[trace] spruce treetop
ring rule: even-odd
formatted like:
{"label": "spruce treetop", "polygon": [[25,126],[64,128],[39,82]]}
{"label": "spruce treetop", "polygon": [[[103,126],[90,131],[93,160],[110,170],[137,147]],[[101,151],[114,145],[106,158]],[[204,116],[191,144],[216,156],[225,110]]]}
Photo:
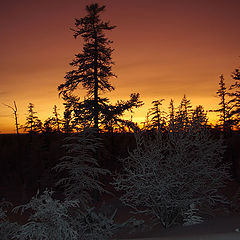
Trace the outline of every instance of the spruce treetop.
{"label": "spruce treetop", "polygon": [[75,38],[82,37],[84,42],[83,47],[82,53],[76,54],[74,60],[69,64],[75,68],[75,69],[66,73],[65,79],[65,83],[60,85],[57,89],[62,93],[71,92],[75,90],[81,82],[82,87],[86,89],[89,96],[93,96],[94,93],[96,98],[99,92],[110,91],[115,89],[109,82],[109,77],[115,76],[112,70],[112,64],[114,64],[111,55],[114,50],[109,46],[113,42],[106,38],[104,31],[111,30],[115,28],[115,26],[111,26],[109,22],[105,22],[100,19],[100,15],[104,10],[106,6],[99,6],[97,3],[86,6],[87,15],[82,18],[75,18],[75,28],[70,29],[75,33],[73,35]]}

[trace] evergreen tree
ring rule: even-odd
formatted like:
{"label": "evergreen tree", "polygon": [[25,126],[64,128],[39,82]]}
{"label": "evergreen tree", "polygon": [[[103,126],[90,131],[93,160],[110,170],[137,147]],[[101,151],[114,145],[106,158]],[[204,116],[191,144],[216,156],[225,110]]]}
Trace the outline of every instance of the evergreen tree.
{"label": "evergreen tree", "polygon": [[58,112],[59,108],[58,110],[56,105],[54,105],[53,110],[54,118],[53,116],[54,123],[56,127],[57,132],[60,132],[60,127],[61,121],[59,117],[60,117],[59,113]]}
{"label": "evergreen tree", "polygon": [[114,105],[108,103],[109,99],[105,99],[105,103],[103,100],[102,104],[101,109],[102,113],[102,122],[104,130],[106,130],[110,132],[113,132],[114,128],[116,129],[117,128],[124,129],[124,126],[129,125],[129,121],[121,119],[125,111],[129,111],[133,112],[131,108],[137,108],[143,105],[142,101],[139,100],[140,96],[139,93],[134,93],[130,95],[130,99],[126,101],[120,100],[122,101],[116,101],[118,102]]}
{"label": "evergreen tree", "polygon": [[192,121],[193,123],[197,123],[203,125],[207,124],[207,114],[204,110],[203,106],[202,105],[198,105],[193,111],[192,116]]}
{"label": "evergreen tree", "polygon": [[150,110],[151,119],[153,128],[156,128],[158,131],[163,129],[165,124],[165,119],[164,114],[166,113],[159,108],[162,106],[162,101],[163,103],[164,99],[159,99],[161,100],[156,100],[152,102],[153,106]]}
{"label": "evergreen tree", "polygon": [[86,207],[88,206],[92,199],[91,198],[90,192],[96,190],[94,191],[104,192],[103,184],[98,180],[98,176],[110,173],[107,170],[100,168],[97,159],[95,158],[95,154],[98,148],[102,145],[99,138],[96,137],[95,131],[92,129],[84,129],[84,131],[75,134],[69,137],[65,138],[65,143],[63,146],[66,151],[66,156],[61,158],[62,161],[54,167],[55,170],[61,172],[67,172],[68,176],[61,179],[57,182],[57,186],[63,186],[65,190],[64,192],[67,198],[72,199],[78,199],[81,204]]}
{"label": "evergreen tree", "polygon": [[82,101],[80,101],[80,98],[71,94],[68,94],[64,93],[63,99],[65,100],[64,107],[65,105],[63,124],[64,132],[67,133],[74,131],[72,130],[80,131],[86,129],[84,128],[89,128],[92,126],[93,120],[94,102],[90,99],[85,99]]}
{"label": "evergreen tree", "polygon": [[52,121],[52,117],[48,117],[44,122],[43,127],[43,131],[46,133],[53,132],[54,130],[53,124]]}
{"label": "evergreen tree", "polygon": [[58,132],[59,134],[60,130],[61,121],[60,118],[60,114],[58,112],[57,106],[55,105],[54,104],[53,111],[54,116],[52,117],[47,118],[45,121],[43,127],[44,125],[44,131],[47,132]]}
{"label": "evergreen tree", "polygon": [[112,56],[113,49],[108,45],[113,42],[107,39],[105,35],[105,31],[113,30],[116,26],[111,26],[109,22],[105,22],[100,19],[100,15],[104,10],[106,6],[100,6],[97,4],[92,4],[85,7],[88,14],[84,17],[79,19],[75,19],[75,29],[73,29],[75,38],[80,36],[84,39],[83,53],[76,54],[74,60],[70,64],[71,66],[76,67],[76,69],[68,72],[65,77],[66,81],[58,87],[60,93],[68,91],[72,92],[81,83],[84,88],[87,89],[88,95],[93,101],[94,113],[94,127],[98,130],[99,118],[99,96],[100,92],[109,91],[114,90],[113,86],[109,82],[109,78],[115,76],[112,71]]}
{"label": "evergreen tree", "polygon": [[219,88],[216,93],[220,99],[219,106],[219,108],[215,110],[210,110],[210,112],[218,112],[219,114],[220,125],[223,131],[225,137],[228,129],[229,130],[230,130],[233,123],[232,121],[231,114],[231,99],[229,102],[228,98],[230,95],[228,91],[227,90],[224,77],[222,73],[219,78],[220,78],[219,83]]}
{"label": "evergreen tree", "polygon": [[[129,110],[134,107],[138,107],[142,105],[142,103],[139,99],[139,94],[131,94],[130,100],[125,102],[121,101],[114,105],[111,105],[108,98],[103,98],[99,96],[105,92],[114,90],[114,87],[110,84],[109,79],[116,76],[112,71],[112,65],[114,64],[112,60],[112,55],[113,49],[109,46],[112,42],[105,36],[105,32],[114,29],[116,26],[111,26],[109,22],[105,22],[100,19],[100,15],[104,10],[106,6],[100,6],[97,4],[91,4],[86,7],[87,15],[84,17],[79,19],[75,19],[75,29],[73,29],[75,38],[82,37],[84,42],[83,47],[83,52],[75,55],[75,59],[69,64],[75,68],[75,69],[66,73],[65,82],[58,87],[59,92],[63,95],[63,99],[72,94],[72,92],[78,88],[80,84],[87,90],[87,97],[82,102],[78,99],[77,103],[72,103],[74,106],[75,123],[82,125],[85,127],[94,127],[99,133],[99,125],[103,123],[104,127],[108,126],[113,126],[114,122],[121,120],[117,117],[122,116],[124,111]],[[70,97],[67,101],[71,101],[75,100]]]}
{"label": "evergreen tree", "polygon": [[151,111],[149,110],[146,115],[145,120],[146,121],[140,123],[144,125],[143,126],[142,130],[150,130],[151,128],[151,124],[150,117]]}
{"label": "evergreen tree", "polygon": [[227,100],[227,96],[230,94],[227,91],[226,85],[225,84],[225,80],[223,74],[220,75],[219,88],[217,92],[216,92],[218,95],[220,99],[220,103],[219,104],[220,108],[217,110],[215,111],[220,113],[220,119],[224,134],[225,136],[227,128],[230,121],[229,116],[230,118],[230,108]]}
{"label": "evergreen tree", "polygon": [[[235,83],[231,85],[230,89],[231,93],[229,94],[232,98],[229,102],[232,106],[231,116],[233,120],[234,125],[239,129],[240,127],[240,91],[240,71],[238,67],[232,74],[232,77],[235,81]],[[235,92],[232,92],[233,91]]]}
{"label": "evergreen tree", "polygon": [[23,126],[24,130],[25,131],[26,131],[32,135],[33,133],[37,133],[41,131],[42,129],[42,124],[41,120],[36,116],[36,113],[38,112],[34,111],[34,105],[31,103],[29,103],[28,108],[28,116],[27,116],[25,125]]}
{"label": "evergreen tree", "polygon": [[66,92],[63,96],[63,100],[66,101],[63,103],[64,107],[64,114],[62,123],[63,125],[63,131],[68,134],[69,133],[73,131],[75,124],[76,126],[75,116],[75,112],[77,108],[78,110],[78,106],[80,98],[76,96],[70,94],[66,94]]}
{"label": "evergreen tree", "polygon": [[184,93],[184,95],[179,106],[179,109],[177,113],[178,122],[182,124],[183,127],[186,126],[191,119],[191,115],[192,111],[191,101],[187,99],[186,95]]}
{"label": "evergreen tree", "polygon": [[169,124],[174,124],[175,113],[174,102],[172,98],[169,105]]}

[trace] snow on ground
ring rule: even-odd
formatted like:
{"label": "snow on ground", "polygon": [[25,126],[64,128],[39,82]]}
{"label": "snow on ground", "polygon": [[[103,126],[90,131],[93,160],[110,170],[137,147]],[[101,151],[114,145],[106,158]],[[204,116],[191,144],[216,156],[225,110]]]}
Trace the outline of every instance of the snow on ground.
{"label": "snow on ground", "polygon": [[[144,238],[130,239],[133,240],[239,240],[240,238],[240,233],[230,233],[226,234],[217,234],[203,235],[199,235],[193,236],[195,235],[190,236],[172,237],[167,237],[149,238]],[[128,239],[120,239],[123,240],[130,240]]]}
{"label": "snow on ground", "polygon": [[139,232],[133,236],[125,236],[120,239],[123,240],[240,240],[240,216],[230,216],[228,217],[221,217],[214,219],[205,221],[204,223],[190,226],[182,227],[178,227],[167,229],[169,230],[157,229],[146,232]]}

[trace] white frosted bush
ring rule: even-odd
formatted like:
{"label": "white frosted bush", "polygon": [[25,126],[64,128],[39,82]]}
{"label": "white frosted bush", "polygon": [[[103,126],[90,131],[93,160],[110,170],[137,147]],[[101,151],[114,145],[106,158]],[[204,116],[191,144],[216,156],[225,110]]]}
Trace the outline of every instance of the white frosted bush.
{"label": "white frosted bush", "polygon": [[90,208],[82,212],[82,211],[78,209],[74,214],[72,220],[73,218],[73,225],[74,225],[77,230],[78,228],[80,238],[78,239],[95,240],[104,240],[111,239],[111,238],[116,231],[121,227],[121,224],[117,224],[114,222],[114,218],[116,214],[116,210],[110,215],[108,215],[102,212],[97,211],[95,208]]}
{"label": "white frosted bush", "polygon": [[103,187],[103,185],[98,179],[100,175],[104,175],[111,172],[99,167],[97,160],[97,152],[101,146],[101,140],[95,135],[97,135],[94,129],[84,129],[82,132],[73,134],[65,139],[65,143],[63,146],[67,154],[61,159],[62,161],[53,168],[56,170],[66,175],[57,182],[57,186],[62,186],[67,199],[77,199],[80,203],[78,209],[75,209],[71,216],[71,223],[77,231],[79,239],[94,240],[106,240],[110,238],[121,225],[114,224],[115,211],[110,215],[89,207],[91,198],[91,193],[95,191],[102,192],[106,192]]}
{"label": "white frosted bush", "polygon": [[78,233],[71,223],[71,215],[69,214],[69,210],[74,207],[74,208],[78,207],[78,201],[71,201],[67,200],[62,202],[58,200],[53,199],[52,196],[53,192],[51,191],[45,190],[41,196],[38,192],[35,197],[33,197],[29,203],[14,208],[15,212],[19,211],[22,213],[26,211],[30,213],[27,223],[21,226],[15,236],[18,240],[75,240],[79,239],[78,237]]}
{"label": "white frosted bush", "polygon": [[[0,217],[0,226],[1,240],[7,240],[11,239],[16,240],[109,240],[113,235],[122,225],[114,223],[115,211],[110,215],[98,211],[94,208],[89,208],[82,211],[77,200],[69,200],[61,201],[52,198],[53,191],[46,190],[41,194],[37,193],[37,195],[31,199],[29,203],[16,207],[12,210],[16,213],[17,212],[29,214],[29,217],[26,224],[19,226],[8,223],[4,218],[3,224]],[[5,217],[4,211],[3,213],[0,207],[1,218]]]}
{"label": "white frosted bush", "polygon": [[226,164],[221,163],[224,147],[221,139],[214,139],[205,125],[198,124],[195,120],[183,126],[181,122],[176,122],[172,125],[164,132],[158,132],[152,136],[147,136],[142,132],[135,133],[137,146],[136,149],[129,153],[129,157],[122,160],[123,164],[123,172],[116,177],[114,184],[116,189],[124,192],[120,199],[124,204],[134,209],[136,214],[149,214],[166,228],[179,221],[183,221],[183,214],[188,210],[190,205],[194,204],[199,207],[205,204],[212,205],[224,199],[218,194],[218,189],[224,186],[224,180],[228,177]]}
{"label": "white frosted bush", "polygon": [[196,208],[195,204],[191,204],[189,207],[189,208],[183,215],[183,223],[184,221],[183,225],[186,226],[188,226],[198,224],[203,222],[203,221],[202,217],[197,215],[197,213],[199,210],[200,209]]}
{"label": "white frosted bush", "polygon": [[16,223],[12,223],[7,220],[7,214],[6,216],[7,210],[5,209],[12,205],[10,202],[2,201],[0,204],[0,238],[1,240],[5,240],[16,239],[14,238],[15,232],[16,232],[18,228],[18,224]]}
{"label": "white frosted bush", "polygon": [[90,193],[94,191],[105,192],[102,183],[98,179],[99,175],[104,175],[110,172],[106,170],[101,168],[100,168],[96,158],[97,150],[101,145],[100,139],[96,137],[95,131],[92,129],[86,129],[79,133],[75,133],[65,139],[65,143],[63,146],[66,152],[66,155],[60,159],[62,161],[53,168],[59,172],[63,172],[66,176],[59,180],[57,183],[58,186],[62,186],[64,188],[65,194],[69,199],[79,199],[80,204],[84,206],[88,204],[91,199]]}

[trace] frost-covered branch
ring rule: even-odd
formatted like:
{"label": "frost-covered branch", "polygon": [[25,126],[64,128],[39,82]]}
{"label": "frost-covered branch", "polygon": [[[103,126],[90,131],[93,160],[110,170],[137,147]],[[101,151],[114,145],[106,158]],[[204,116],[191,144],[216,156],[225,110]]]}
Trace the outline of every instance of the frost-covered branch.
{"label": "frost-covered branch", "polygon": [[96,158],[97,149],[102,146],[99,138],[97,138],[93,129],[86,129],[79,133],[73,134],[65,139],[65,143],[63,146],[66,151],[66,155],[60,159],[63,161],[61,162],[54,167],[54,169],[60,172],[63,172],[67,175],[57,182],[57,186],[63,186],[65,191],[65,195],[70,199],[78,199],[82,205],[88,204],[91,199],[90,193],[93,191],[105,192],[103,185],[98,179],[99,176],[109,173],[107,170],[100,168]]}
{"label": "frost-covered branch", "polygon": [[136,213],[145,213],[151,215],[166,227],[170,226],[177,221],[182,221],[184,212],[188,210],[190,205],[194,204],[199,207],[204,204],[213,205],[220,201],[225,201],[218,193],[218,189],[224,186],[224,181],[228,176],[228,166],[221,163],[224,151],[223,143],[221,139],[214,139],[205,125],[199,124],[195,121],[184,125],[176,121],[174,125],[170,126],[164,133],[158,131],[153,137],[145,136],[144,132],[136,133],[137,148],[131,152],[127,158],[122,160],[123,164],[123,171],[115,180],[114,184],[116,189],[125,192],[121,197],[121,201],[126,205],[132,207]]}

